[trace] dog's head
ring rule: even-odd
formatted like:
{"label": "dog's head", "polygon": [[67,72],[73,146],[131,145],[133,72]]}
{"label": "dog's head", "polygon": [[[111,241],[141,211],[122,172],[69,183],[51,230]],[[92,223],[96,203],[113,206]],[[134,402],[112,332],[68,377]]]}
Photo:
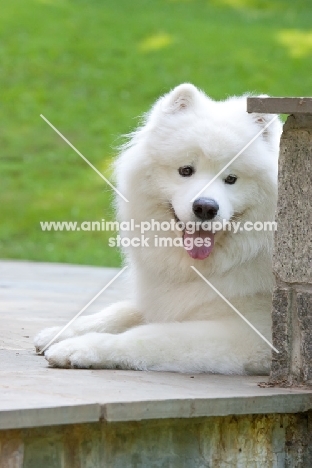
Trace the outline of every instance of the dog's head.
{"label": "dog's head", "polygon": [[276,200],[277,163],[281,124],[273,115],[257,114],[247,114],[246,109],[246,96],[230,98],[224,101],[218,102],[212,100],[191,84],[182,84],[158,100],[146,117],[144,125],[135,133],[128,147],[123,153],[117,165],[119,188],[129,199],[137,219],[153,219],[166,220],[173,217],[182,223],[198,223],[194,232],[184,232],[185,239],[209,236],[211,240],[210,246],[187,250],[192,258],[204,259],[211,253],[214,243],[223,233],[214,233],[213,223],[236,220],[261,221],[273,219]]}

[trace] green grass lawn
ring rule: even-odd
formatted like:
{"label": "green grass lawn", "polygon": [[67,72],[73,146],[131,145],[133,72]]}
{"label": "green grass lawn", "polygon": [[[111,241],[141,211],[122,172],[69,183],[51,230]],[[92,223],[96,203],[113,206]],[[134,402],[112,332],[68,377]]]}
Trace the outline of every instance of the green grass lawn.
{"label": "green grass lawn", "polygon": [[181,82],[188,81],[202,88],[213,98],[223,98],[248,91],[280,96],[311,96],[312,54],[311,4],[309,0],[225,0],[221,1],[183,0],[11,0],[2,4],[0,19],[1,40],[0,47],[1,88],[0,219],[0,258],[8,258],[114,266],[121,262],[118,251],[108,247],[109,232],[41,232],[39,222],[46,220],[70,220],[74,221],[112,219],[111,190],[105,183],[71,148],[67,146],[38,115],[43,114],[104,174],[110,177],[109,166],[120,142],[120,136],[134,128],[138,121],[137,117],[147,110],[157,97]]}

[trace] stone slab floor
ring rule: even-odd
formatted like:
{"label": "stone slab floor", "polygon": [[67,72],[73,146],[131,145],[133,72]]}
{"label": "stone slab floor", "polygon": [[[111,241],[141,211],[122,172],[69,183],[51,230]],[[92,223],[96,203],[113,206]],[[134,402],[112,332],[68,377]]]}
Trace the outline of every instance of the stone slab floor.
{"label": "stone slab floor", "polygon": [[[94,430],[98,435],[101,427],[112,427],[116,431],[116,424],[140,424],[154,422],[149,433],[161,437],[168,431],[168,437],[174,437],[176,423],[180,428],[189,421],[189,428],[196,426],[196,421],[208,425],[210,418],[250,415],[272,415],[272,433],[277,434],[277,428],[282,426],[274,420],[276,414],[287,414],[286,418],[292,418],[291,414],[306,412],[312,408],[312,392],[299,389],[263,388],[258,385],[265,378],[206,375],[187,375],[168,373],[104,370],[50,369],[44,358],[35,354],[32,343],[33,336],[44,327],[66,324],[118,271],[104,268],[11,261],[0,261],[0,432],[6,441],[2,447],[11,447],[18,460],[19,448],[15,449],[16,431],[34,430],[33,437],[37,444],[42,430],[61,434],[63,426],[67,437],[80,429],[88,434]],[[68,466],[90,467],[105,466],[193,466],[223,466],[219,459],[215,464],[191,461],[185,465],[180,462],[168,462],[163,448],[159,448],[158,459],[163,452],[163,462],[146,464],[137,462],[126,465],[110,462],[106,465],[79,461],[80,464],[54,462],[55,454],[46,462],[43,454],[37,461],[29,455],[29,463],[12,464],[6,453],[7,448],[2,450],[0,436],[0,466],[5,467]],[[91,306],[85,314],[97,312],[108,304],[125,296],[125,282],[121,276]],[[254,423],[244,419],[240,424],[244,432],[250,422],[256,430],[255,437],[259,437],[259,431]],[[226,418],[213,425],[213,431],[225,424]],[[145,438],[149,428],[135,428],[130,431],[139,430]],[[134,452],[145,451],[142,440]],[[213,446],[209,447],[211,453],[207,459],[213,459]],[[226,466],[244,466],[227,462]],[[225,426],[229,429],[232,424],[229,419]],[[187,433],[181,436],[182,446]],[[248,467],[261,466],[250,462]],[[285,466],[279,463],[271,466]],[[155,447],[156,440],[150,445]]]}

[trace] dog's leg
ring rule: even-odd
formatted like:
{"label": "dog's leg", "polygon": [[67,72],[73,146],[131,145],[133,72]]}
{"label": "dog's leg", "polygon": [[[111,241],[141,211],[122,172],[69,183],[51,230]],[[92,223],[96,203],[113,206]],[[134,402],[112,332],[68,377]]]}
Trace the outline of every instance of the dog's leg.
{"label": "dog's leg", "polygon": [[190,322],[142,325],[117,335],[96,333],[90,333],[81,337],[69,339],[52,346],[46,353],[46,358],[51,366],[59,367],[98,368],[114,368],[182,372],[205,372],[231,374],[259,373],[264,374],[269,371],[270,349],[246,324],[236,317],[222,322],[213,321],[209,322]]}
{"label": "dog's leg", "polygon": [[[109,333],[113,334],[123,332],[128,329],[138,325],[142,323],[142,316],[132,304],[128,302],[119,302],[110,306],[103,311],[96,314],[77,318],[61,335],[56,338],[55,343],[77,336],[92,332]],[[34,339],[34,343],[37,353],[48,344],[63,327],[53,327],[51,328],[47,328],[38,333]]]}

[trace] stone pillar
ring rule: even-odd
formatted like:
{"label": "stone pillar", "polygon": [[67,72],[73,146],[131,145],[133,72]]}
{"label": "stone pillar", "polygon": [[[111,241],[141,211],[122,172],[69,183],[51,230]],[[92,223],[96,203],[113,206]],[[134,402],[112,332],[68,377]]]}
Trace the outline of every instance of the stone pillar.
{"label": "stone pillar", "polygon": [[278,193],[278,202],[276,214],[277,228],[275,235],[275,243],[273,261],[273,269],[275,276],[275,286],[273,296],[272,318],[273,322],[273,344],[279,350],[278,354],[273,351],[270,381],[273,385],[290,386],[312,386],[312,98],[248,98],[248,112],[281,113],[290,113],[284,126],[280,146]]}

